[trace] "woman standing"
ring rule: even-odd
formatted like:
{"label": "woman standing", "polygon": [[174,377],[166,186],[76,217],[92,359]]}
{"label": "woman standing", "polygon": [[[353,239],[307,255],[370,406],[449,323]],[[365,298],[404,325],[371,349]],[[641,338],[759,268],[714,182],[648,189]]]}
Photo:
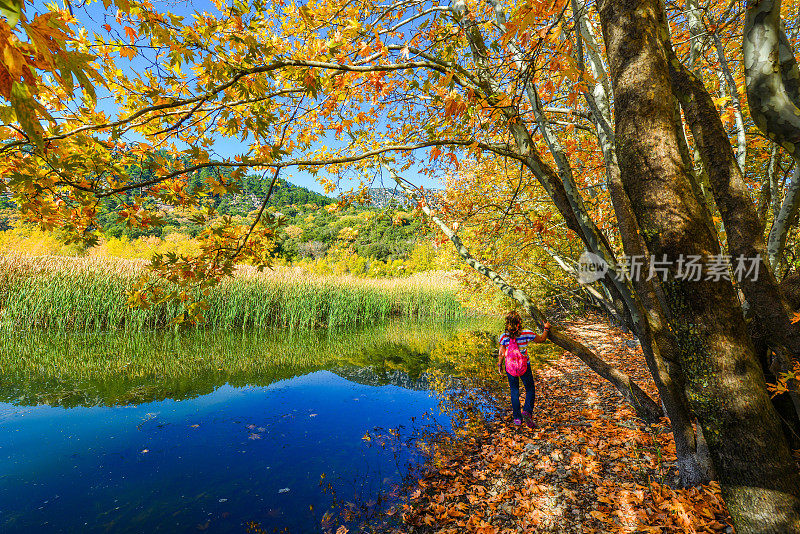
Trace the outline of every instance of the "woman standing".
{"label": "woman standing", "polygon": [[[543,333],[538,335],[530,330],[523,330],[521,317],[516,311],[512,311],[505,317],[505,330],[499,339],[499,348],[498,369],[501,374],[505,372],[509,383],[514,421],[514,425],[520,425],[524,416],[528,426],[532,428],[536,426],[532,420],[532,410],[535,400],[535,391],[532,371],[527,353],[527,346],[528,342],[541,343],[547,340],[550,324],[545,321]],[[509,371],[513,367],[506,360],[507,353],[511,355],[517,349],[524,358],[527,369],[520,375],[512,375]],[[522,379],[526,391],[525,404],[520,412],[519,385],[520,378]]]}

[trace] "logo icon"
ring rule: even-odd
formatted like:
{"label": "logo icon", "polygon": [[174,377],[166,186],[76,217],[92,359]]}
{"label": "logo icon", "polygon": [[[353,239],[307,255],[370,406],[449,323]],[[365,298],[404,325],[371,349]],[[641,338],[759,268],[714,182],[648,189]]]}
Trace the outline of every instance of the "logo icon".
{"label": "logo icon", "polygon": [[603,278],[608,270],[608,264],[598,255],[584,250],[579,259],[578,272],[578,279],[581,284],[587,284],[592,283]]}

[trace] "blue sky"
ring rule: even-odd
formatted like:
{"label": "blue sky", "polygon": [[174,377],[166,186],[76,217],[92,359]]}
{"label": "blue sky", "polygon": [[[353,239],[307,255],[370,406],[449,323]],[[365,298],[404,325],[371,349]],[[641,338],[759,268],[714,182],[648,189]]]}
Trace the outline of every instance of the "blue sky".
{"label": "blue sky", "polygon": [[[73,7],[73,12],[76,17],[91,33],[95,32],[106,37],[109,33],[102,26],[107,23],[112,27],[112,31],[121,33],[120,38],[126,40],[120,26],[114,20],[114,6],[107,11],[101,2],[97,1],[78,7]],[[168,0],[157,3],[159,9],[190,18],[192,13],[205,11],[210,13],[219,14],[214,5],[209,0],[191,1],[182,0],[172,1]],[[234,138],[220,137],[216,137],[215,151],[221,158],[232,158],[247,151],[248,143]],[[313,176],[306,172],[293,168],[283,169],[281,176],[288,181],[321,193],[325,191]],[[418,185],[430,188],[440,188],[444,185],[439,181],[420,174],[412,167],[403,175]],[[118,110],[106,91],[98,91],[99,107],[111,115],[116,116]],[[377,177],[372,186],[393,188],[395,184],[388,176]],[[358,185],[357,180],[341,180],[339,189],[333,195]],[[129,66],[133,69],[145,69],[147,64],[140,58],[135,58]],[[330,147],[341,146],[341,142],[332,139],[326,139],[326,145]],[[46,9],[37,1],[33,9],[40,12]],[[129,142],[136,139],[132,137],[128,137]],[[29,10],[29,16],[33,14]]]}

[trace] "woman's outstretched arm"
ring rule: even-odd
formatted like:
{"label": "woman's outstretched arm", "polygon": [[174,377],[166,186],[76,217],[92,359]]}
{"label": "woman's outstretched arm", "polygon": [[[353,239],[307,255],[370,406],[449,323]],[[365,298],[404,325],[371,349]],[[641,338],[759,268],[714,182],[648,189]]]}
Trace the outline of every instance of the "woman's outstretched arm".
{"label": "woman's outstretched arm", "polygon": [[545,322],[543,326],[544,326],[544,330],[541,334],[537,334],[535,339],[534,340],[535,343],[542,343],[547,340],[549,332],[550,327],[550,323],[549,322]]}

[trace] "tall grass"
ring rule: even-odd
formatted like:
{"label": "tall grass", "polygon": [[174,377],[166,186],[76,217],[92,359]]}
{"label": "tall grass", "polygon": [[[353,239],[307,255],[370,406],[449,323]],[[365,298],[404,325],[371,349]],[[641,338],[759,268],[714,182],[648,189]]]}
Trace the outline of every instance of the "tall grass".
{"label": "tall grass", "polygon": [[[456,283],[445,273],[436,272],[422,273],[403,279],[368,279],[312,275],[299,269],[281,268],[263,273],[243,265],[231,279],[224,280],[206,299],[209,306],[205,313],[207,327],[226,330],[282,326],[290,328],[347,327],[380,322],[390,317],[449,320],[462,316],[463,312],[456,295]],[[123,329],[136,331],[167,326],[182,310],[176,302],[146,308],[129,308],[126,293],[138,277],[147,274],[146,262],[96,257],[75,258],[56,256],[0,256],[0,325],[7,327],[25,329],[42,328],[62,330],[102,331]]]}

